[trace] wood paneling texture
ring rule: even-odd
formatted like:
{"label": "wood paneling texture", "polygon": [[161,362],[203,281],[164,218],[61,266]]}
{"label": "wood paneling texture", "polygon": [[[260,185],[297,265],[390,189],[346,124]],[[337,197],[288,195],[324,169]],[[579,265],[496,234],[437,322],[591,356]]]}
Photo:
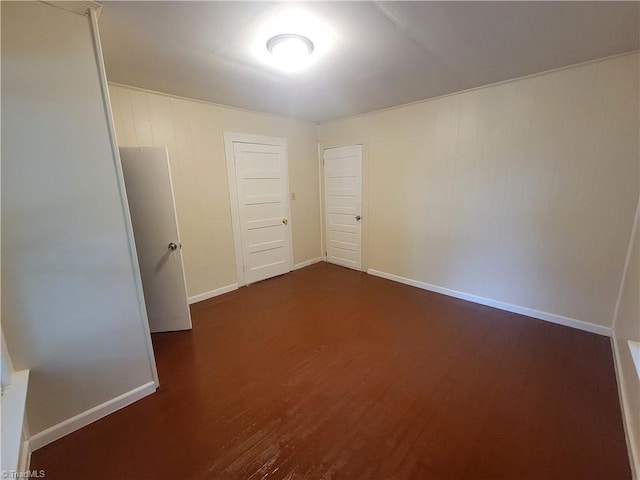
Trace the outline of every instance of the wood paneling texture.
{"label": "wood paneling texture", "polygon": [[147,92],[114,85],[109,86],[118,143],[122,146],[166,146],[169,151],[178,221],[182,238],[186,280],[189,297],[202,294],[237,282],[223,136],[224,130],[285,138],[288,142],[290,189],[296,193],[296,200],[291,202],[294,264],[320,257],[320,216],[316,126],[311,123],[250,112]]}
{"label": "wood paneling texture", "polygon": [[318,136],[324,147],[363,142],[365,146],[365,231],[368,268],[499,301],[610,327],[635,211],[640,184],[639,117],[639,57],[637,53],[389,110],[322,124]]}
{"label": "wood paneling texture", "polygon": [[194,331],[153,335],[161,383],[159,392],[33,453],[32,469],[45,469],[47,478],[120,479],[252,479],[256,478],[337,479],[631,479],[617,392],[610,343],[608,338],[428,292],[325,263],[321,263],[192,306]]}

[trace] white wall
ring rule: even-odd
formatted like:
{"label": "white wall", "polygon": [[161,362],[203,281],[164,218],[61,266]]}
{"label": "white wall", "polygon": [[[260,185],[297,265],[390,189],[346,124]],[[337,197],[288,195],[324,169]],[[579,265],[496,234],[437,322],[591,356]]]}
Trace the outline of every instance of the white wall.
{"label": "white wall", "polygon": [[636,478],[640,476],[640,381],[632,359],[628,344],[629,340],[640,342],[640,227],[636,217],[636,228],[630,245],[629,256],[626,273],[621,285],[620,300],[618,311],[614,324],[614,338],[620,391],[625,411],[628,443],[634,459]]}
{"label": "white wall", "polygon": [[102,96],[89,18],[38,2],[2,2],[2,218],[2,328],[15,369],[31,368],[27,406],[30,434],[35,434],[138,387],[153,382],[153,364],[147,346],[146,319],[128,233],[130,227],[125,216]]}
{"label": "white wall", "polygon": [[365,190],[364,195],[365,265],[369,268],[502,302],[610,327],[639,190],[638,133],[638,57],[636,53],[375,113],[324,123],[319,128],[319,138],[324,148],[354,143],[364,143]]}
{"label": "white wall", "polygon": [[118,142],[122,146],[167,146],[169,152],[178,220],[182,242],[188,296],[200,295],[237,282],[230,205],[223,138],[223,131],[229,131],[287,138],[288,146],[290,188],[296,195],[296,200],[291,201],[294,265],[321,256],[318,164],[316,124],[246,111],[138,90],[110,84],[110,91]]}

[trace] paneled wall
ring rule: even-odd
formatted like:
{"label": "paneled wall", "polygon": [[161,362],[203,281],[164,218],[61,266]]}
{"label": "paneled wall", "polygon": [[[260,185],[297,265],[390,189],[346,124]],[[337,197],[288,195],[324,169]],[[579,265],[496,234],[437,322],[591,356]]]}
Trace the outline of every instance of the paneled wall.
{"label": "paneled wall", "polygon": [[126,393],[145,387],[148,393],[154,391],[155,369],[138,272],[134,260],[130,229],[110,135],[89,17],[39,2],[2,2],[2,328],[15,369],[31,368],[27,406],[30,435],[36,435],[58,424],[56,431],[37,441],[48,441],[89,418],[76,419],[66,426],[59,424]]}
{"label": "paneled wall", "polygon": [[290,188],[297,198],[291,202],[294,264],[320,257],[320,215],[316,125],[309,123],[146,92],[111,84],[110,93],[119,146],[168,146],[178,219],[182,242],[188,295],[193,297],[237,282],[227,176],[223,139],[223,130],[286,138],[288,142]]}
{"label": "paneled wall", "polygon": [[319,128],[319,139],[323,147],[364,143],[365,187],[364,197],[365,261],[369,268],[502,302],[610,327],[635,211],[639,188],[638,103],[639,57],[636,53],[375,113],[324,123]]}

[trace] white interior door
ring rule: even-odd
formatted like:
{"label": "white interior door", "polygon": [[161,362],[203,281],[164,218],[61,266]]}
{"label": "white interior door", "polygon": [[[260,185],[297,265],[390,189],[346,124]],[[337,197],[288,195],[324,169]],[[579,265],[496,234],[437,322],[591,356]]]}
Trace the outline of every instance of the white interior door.
{"label": "white interior door", "polygon": [[242,255],[245,283],[249,284],[291,271],[292,265],[292,251],[288,175],[286,147],[282,145],[273,145],[233,142],[233,149],[236,177],[239,219],[242,243]]}
{"label": "white interior door", "polygon": [[325,149],[324,154],[325,215],[327,261],[336,264],[359,270],[362,270],[362,211],[362,145]]}
{"label": "white interior door", "polygon": [[148,318],[151,332],[158,332],[191,329],[191,320],[188,302],[179,234],[167,150],[161,147],[122,147],[119,148],[141,275]]}

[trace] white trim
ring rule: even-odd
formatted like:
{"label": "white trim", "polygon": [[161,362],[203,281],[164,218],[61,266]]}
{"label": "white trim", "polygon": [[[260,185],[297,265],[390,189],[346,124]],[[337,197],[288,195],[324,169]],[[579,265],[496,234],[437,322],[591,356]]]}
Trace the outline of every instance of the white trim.
{"label": "white trim", "polygon": [[149,382],[134,389],[62,422],[32,436],[29,440],[29,445],[32,452],[49,444],[58,439],[92,423],[149,395],[156,391],[156,386],[155,382]]}
{"label": "white trim", "polygon": [[337,147],[325,147],[322,151],[322,173],[323,183],[325,186],[321,203],[324,207],[324,224],[326,227],[324,231],[325,236],[324,241],[325,248],[324,253],[327,258],[328,254],[329,217],[329,212],[327,209],[328,192],[326,187],[327,183],[326,157],[328,151],[342,149],[354,149],[359,153],[355,156],[359,161],[360,166],[359,173],[359,190],[356,195],[357,209],[361,218],[357,223],[359,231],[359,247],[356,265],[350,265],[346,262],[342,262],[332,259],[331,263],[353,269],[357,271],[365,271],[363,264],[363,236],[364,225],[368,220],[363,211],[363,195],[364,175],[363,144],[357,143],[349,145]]}
{"label": "white trim", "polygon": [[233,139],[231,135],[224,131],[224,145],[227,170],[228,185],[230,200],[230,205],[232,224],[237,282],[240,287],[246,284],[245,280],[243,264],[244,263],[241,236],[240,220],[237,193],[237,185],[233,147]]}
{"label": "white trim", "polygon": [[18,462],[18,470],[23,472],[29,469],[30,465],[32,452],[30,447],[29,442],[30,435],[28,427],[28,419],[25,412],[22,431],[21,443]]}
{"label": "white trim", "polygon": [[216,289],[196,295],[189,297],[188,301],[190,305],[199,302],[233,291],[238,289],[239,287],[238,283],[234,283],[229,285]]}
{"label": "white trim", "polygon": [[638,379],[640,382],[640,342],[631,340],[627,340],[628,347],[631,355]]}
{"label": "white trim", "polygon": [[448,97],[467,93],[486,88],[494,87],[519,81],[534,78],[545,75],[597,63],[633,55],[640,53],[640,49],[621,53],[577,63],[535,73],[512,78],[448,93],[398,105],[370,111],[338,117],[320,121],[319,124],[322,125],[340,120],[353,119],[379,113],[387,112],[393,110],[408,107],[441,99]]}
{"label": "white trim", "polygon": [[312,259],[298,263],[293,266],[292,270],[298,270],[317,263],[324,261],[324,257],[317,257]]}
{"label": "white trim", "polygon": [[237,282],[239,287],[245,286],[246,282],[243,264],[244,264],[237,186],[233,143],[242,143],[280,146],[284,147],[285,163],[286,168],[284,178],[287,187],[286,204],[287,216],[289,220],[289,250],[287,253],[289,261],[289,268],[293,267],[293,224],[290,206],[290,193],[287,138],[273,137],[235,132],[227,131],[223,131],[224,146],[227,169],[228,185],[229,191],[236,266]]}
{"label": "white trim", "polygon": [[[317,143],[318,171],[319,194],[320,214],[320,256],[324,258],[326,249],[325,245],[324,226],[324,205],[323,164],[323,150],[321,142],[319,140]],[[316,128],[316,137],[319,137],[319,125]]]}
{"label": "white trim", "polygon": [[611,328],[555,314],[515,305],[462,292],[442,287],[384,272],[368,268],[367,273],[376,276],[408,285],[453,297],[511,312],[562,325],[610,337],[612,332]]}
{"label": "white trim", "polygon": [[148,93],[165,97],[207,105],[219,108],[230,109],[230,110],[254,114],[280,119],[293,120],[303,123],[313,125],[319,125],[317,122],[297,117],[284,117],[280,115],[270,113],[256,110],[252,110],[231,105],[223,104],[197,98],[179,95],[135,86],[117,82],[109,81],[109,85],[140,92]]}
{"label": "white trim", "polygon": [[612,332],[611,340],[614,357],[614,367],[617,383],[619,395],[618,395],[623,416],[623,423],[625,434],[629,459],[632,470],[633,479],[640,479],[640,446],[633,434],[633,429],[630,411],[632,407],[631,403],[626,394],[627,390],[622,370],[622,364],[618,347],[616,332],[614,328]]}
{"label": "white trim", "polygon": [[[340,120],[356,118],[378,113],[428,102],[489,87],[497,86],[544,75],[601,62],[633,55],[640,53],[640,49],[585,61],[548,70],[469,88],[415,101],[380,109],[320,120],[311,120],[307,118],[295,117],[284,117],[280,115],[262,111],[248,109],[214,102],[193,97],[183,96],[166,92],[139,87],[118,82],[110,81],[109,84],[114,86],[163,96],[188,101],[244,112],[252,113],[277,118],[291,119],[299,122],[321,126],[325,124]],[[63,1],[57,3],[72,3]]]}
{"label": "white trim", "polygon": [[19,462],[18,463],[18,472],[24,472],[29,470],[32,452],[30,447],[29,440],[25,439],[22,443],[20,450]]}
{"label": "white trim", "polygon": [[4,389],[11,385],[12,379],[12,374],[14,370],[11,359],[9,355],[5,340],[2,329],[0,324],[0,383],[0,391],[4,392]]}
{"label": "white trim", "polygon": [[94,50],[96,58],[99,80],[106,117],[107,126],[118,187],[128,239],[130,260],[132,264],[143,334],[145,338],[151,373],[155,386],[159,387],[159,380],[151,338],[151,334],[143,292],[142,283],[131,219],[125,187],[123,171],[117,143],[106,76],[98,25],[98,12],[90,7],[89,13]]}
{"label": "white trim", "polygon": [[5,471],[11,471],[18,470],[23,456],[23,444],[25,437],[26,400],[28,391],[29,379],[29,369],[12,372],[11,384],[4,389],[1,402],[1,419],[2,429],[0,441],[2,445],[2,455],[0,468]]}
{"label": "white trim", "polygon": [[634,241],[637,230],[640,217],[640,197],[639,197],[631,233],[624,265],[617,297],[612,320],[612,329],[616,326],[619,309],[622,297],[628,270],[633,251]]}
{"label": "white trim", "polygon": [[633,433],[634,433],[630,411],[633,406],[627,395],[627,390],[622,367],[621,353],[618,347],[618,341],[615,326],[616,328],[620,306],[633,251],[635,235],[637,234],[640,217],[640,198],[639,198],[624,266],[620,282],[620,285],[612,319],[612,347],[614,355],[614,359],[615,371],[619,395],[619,399],[623,416],[623,422],[629,458],[632,470],[633,478],[640,479],[640,445]]}
{"label": "white trim", "polygon": [[99,18],[102,8],[102,4],[96,1],[89,1],[85,0],[75,1],[48,1],[40,0],[44,3],[54,7],[62,9],[75,14],[86,16],[90,15],[90,10],[95,10]]}

